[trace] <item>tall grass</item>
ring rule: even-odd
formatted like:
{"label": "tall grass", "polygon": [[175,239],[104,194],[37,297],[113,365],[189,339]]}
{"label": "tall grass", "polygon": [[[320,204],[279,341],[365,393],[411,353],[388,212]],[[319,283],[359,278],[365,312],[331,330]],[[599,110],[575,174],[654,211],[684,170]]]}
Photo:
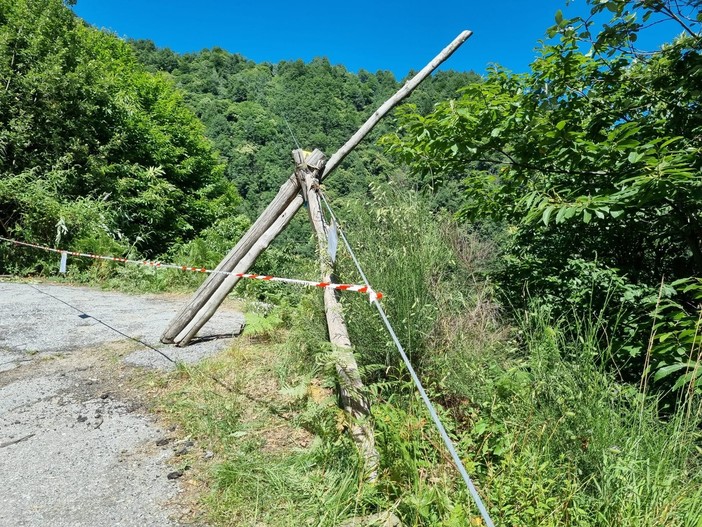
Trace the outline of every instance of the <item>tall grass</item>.
{"label": "tall grass", "polygon": [[[374,288],[385,292],[383,304],[498,526],[649,527],[702,527],[702,402],[694,390],[683,390],[678,409],[661,416],[659,394],[639,390],[639,383],[624,383],[601,358],[613,356],[598,319],[577,313],[557,317],[537,301],[507,325],[493,299],[488,270],[499,255],[494,244],[431,212],[420,197],[388,186],[378,186],[366,202],[351,202],[337,210]],[[478,515],[372,306],[360,295],[342,295],[352,341],[372,396],[372,409],[380,458],[378,482],[366,482],[354,446],[344,432],[347,423],[330,393],[334,384],[320,296],[313,292],[262,317],[232,352],[198,366],[177,371],[163,385],[168,392],[164,408],[180,421],[187,433],[214,450],[216,459],[208,502],[211,520],[220,525],[339,525],[349,518],[391,510],[408,526],[445,526],[481,525]],[[339,253],[339,278],[352,282],[360,280],[347,256]],[[310,440],[294,447],[282,440],[304,432]],[[277,437],[285,446],[271,449],[270,442]]]}
{"label": "tall grass", "polygon": [[[348,202],[345,209],[338,211],[345,230],[350,233],[351,242],[359,257],[372,286],[385,294],[383,305],[415,368],[421,370],[429,356],[434,343],[441,332],[453,331],[444,324],[458,322],[457,318],[448,319],[447,314],[456,315],[468,304],[482,301],[474,297],[475,289],[474,284],[480,269],[463,265],[453,245],[462,242],[448,235],[447,226],[448,219],[436,216],[419,196],[386,185],[374,187],[372,197],[365,201]],[[362,361],[367,365],[381,365],[391,370],[395,376],[401,377],[404,369],[384,327],[380,323],[374,308],[364,298],[347,296],[343,298],[347,305],[348,321],[353,341]],[[346,252],[340,249],[341,254],[337,267],[343,281],[357,281],[361,279]],[[485,254],[474,259],[485,259]],[[483,248],[478,250],[487,253],[488,249]],[[449,229],[452,235],[457,231]]]}
{"label": "tall grass", "polygon": [[[601,353],[598,327],[581,324],[579,338],[574,342],[565,337],[567,320],[552,320],[546,310],[536,307],[519,321],[522,332],[521,364],[515,366],[522,377],[519,383],[508,382],[509,391],[491,401],[489,408],[490,419],[503,422],[511,440],[508,452],[489,461],[490,477],[489,485],[501,499],[495,505],[509,524],[640,526],[698,526],[702,504],[702,474],[700,470],[700,419],[689,419],[682,409],[666,420],[659,418],[657,397],[639,392],[635,386],[621,384],[594,359]],[[539,515],[530,508],[515,510],[513,495],[502,496],[500,488],[513,486],[514,466],[536,457],[539,461],[537,476],[522,481],[528,488],[564,479],[554,491],[552,511],[545,510]]]}
{"label": "tall grass", "polygon": [[208,519],[213,525],[234,526],[262,526],[316,525],[335,527],[345,519],[374,509],[374,491],[358,487],[363,478],[363,470],[352,442],[343,432],[336,403],[326,388],[328,380],[315,365],[302,362],[303,355],[286,341],[297,342],[297,337],[283,327],[285,316],[275,316],[276,323],[263,325],[241,338],[229,352],[194,366],[185,366],[151,383],[160,389],[161,410],[179,423],[185,435],[212,452],[210,462],[203,462],[199,452],[182,460],[200,473],[209,472],[209,491],[204,497]]}
{"label": "tall grass", "polygon": [[[574,313],[567,318],[554,317],[537,302],[508,328],[500,320],[484,271],[496,254],[493,246],[479,237],[463,234],[448,220],[432,215],[419,197],[378,186],[369,202],[351,204],[339,214],[348,219],[347,229],[373,286],[387,294],[384,303],[399,335],[443,415],[469,468],[476,477],[498,525],[649,526],[701,526],[702,484],[700,400],[690,392],[681,410],[662,418],[659,412],[659,396],[618,380],[600,358],[614,354],[597,320]],[[376,394],[375,408],[381,463],[381,487],[388,503],[394,503],[407,525],[452,525],[475,514],[436,436],[406,379],[387,337],[368,307],[360,299],[346,299],[353,340]],[[344,278],[353,274],[352,266],[342,260]]]}

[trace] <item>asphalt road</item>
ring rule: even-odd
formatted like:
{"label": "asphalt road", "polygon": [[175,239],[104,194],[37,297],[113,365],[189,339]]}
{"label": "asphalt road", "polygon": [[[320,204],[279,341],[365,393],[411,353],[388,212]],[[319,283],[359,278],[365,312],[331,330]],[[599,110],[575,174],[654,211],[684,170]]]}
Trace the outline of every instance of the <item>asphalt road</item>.
{"label": "asphalt road", "polygon": [[[179,467],[173,451],[178,448],[177,433],[166,428],[148,413],[143,394],[130,393],[128,379],[136,367],[173,368],[173,361],[195,362],[228,346],[230,338],[210,339],[181,349],[160,344],[157,339],[184,299],[153,296],[134,296],[82,287],[43,284],[0,282],[0,527],[58,527],[177,527],[183,517],[179,480],[167,478]],[[230,336],[239,332],[244,320],[239,312],[223,309],[203,330],[204,336]]]}

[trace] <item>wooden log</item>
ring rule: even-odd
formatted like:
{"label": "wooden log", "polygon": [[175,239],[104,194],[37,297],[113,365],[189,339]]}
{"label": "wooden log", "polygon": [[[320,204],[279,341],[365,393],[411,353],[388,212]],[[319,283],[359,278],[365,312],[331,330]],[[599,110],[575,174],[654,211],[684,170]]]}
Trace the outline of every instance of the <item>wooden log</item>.
{"label": "wooden log", "polygon": [[[199,311],[174,339],[176,345],[181,347],[189,344],[192,339],[202,327],[214,314],[229,293],[241,278],[233,275],[222,275],[224,279],[218,288],[207,300]],[[244,257],[239,261],[232,271],[234,273],[246,273],[254,263],[256,259],[288,224],[303,202],[302,196],[298,195],[276,219],[273,223],[255,242]]]}
{"label": "wooden log", "polygon": [[[405,98],[430,74],[447,59],[472,35],[472,31],[464,31],[415,76],[407,82],[397,93],[378,108],[364,124],[329,160],[319,178],[320,181],[326,178],[392,108]],[[281,187],[277,195],[228,255],[221,262],[216,269],[231,272],[253,245],[290,203],[302,186],[293,174]],[[190,301],[177,314],[161,336],[161,343],[173,343],[177,335],[181,334],[184,328],[191,323],[214,293],[224,283],[224,275],[213,273],[200,287]],[[319,158],[315,161],[307,155],[307,163],[319,164]]]}
{"label": "wooden log", "polygon": [[[224,271],[231,272],[239,261],[243,258],[253,245],[270,227],[275,220],[289,205],[298,193],[300,188],[297,178],[293,175],[281,186],[278,193],[254,223],[216,268],[217,271]],[[181,309],[168,325],[161,337],[161,343],[173,343],[176,337],[197,315],[211,296],[224,282],[226,275],[213,273],[203,282],[189,302]]]}
{"label": "wooden log", "polygon": [[[187,321],[178,333],[172,340],[177,346],[186,346],[203,326],[210,319],[232,289],[238,283],[239,279],[232,275],[220,275],[222,279],[215,290],[210,292],[207,298],[205,298],[197,312]],[[232,268],[225,270],[236,273],[246,273],[258,257],[288,224],[303,202],[303,197],[295,196],[284,211],[279,214],[269,226],[249,247],[248,251],[234,263]],[[325,156],[320,150],[316,149],[304,159],[308,167],[316,177],[324,166]],[[291,176],[298,182],[297,174]]]}
{"label": "wooden log", "polygon": [[320,181],[326,178],[390,110],[405,98],[410,95],[417,86],[440,65],[446,60],[472,35],[472,31],[466,30],[461,33],[419,72],[411,79],[406,82],[398,91],[379,108],[370,117],[362,126],[328,161]]}
{"label": "wooden log", "polygon": [[[375,447],[373,430],[369,422],[370,414],[370,405],[360,375],[343,315],[342,307],[336,296],[336,291],[325,288],[324,295],[325,312],[330,343],[334,346],[335,367],[339,381],[341,405],[351,418],[350,433],[365,462],[367,481],[376,481],[379,455]],[[311,221],[317,235],[323,281],[331,282],[333,265],[327,251],[327,238],[318,191],[318,182],[308,171],[305,175],[307,185],[308,207]]]}
{"label": "wooden log", "polygon": [[[241,259],[248,253],[259,238],[263,235],[294,200],[300,189],[297,177],[293,173],[280,188],[277,194],[264,211],[229,253],[215,269],[218,271],[232,272]],[[210,298],[222,285],[225,281],[226,275],[212,273],[198,289],[191,300],[182,308],[169,324],[161,337],[161,343],[173,343],[178,335],[196,318]],[[312,162],[318,164],[324,160],[325,156],[321,151],[316,150],[309,156]]]}

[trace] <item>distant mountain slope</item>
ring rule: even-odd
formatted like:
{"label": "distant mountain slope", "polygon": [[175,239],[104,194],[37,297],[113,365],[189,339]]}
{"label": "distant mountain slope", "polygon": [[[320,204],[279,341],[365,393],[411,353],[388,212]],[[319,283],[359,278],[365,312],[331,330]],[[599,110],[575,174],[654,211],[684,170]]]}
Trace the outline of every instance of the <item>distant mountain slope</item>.
{"label": "distant mountain slope", "polygon": [[[186,94],[187,102],[204,123],[207,133],[226,161],[228,177],[235,182],[251,213],[259,210],[291,170],[291,151],[298,143],[305,149],[319,148],[330,155],[348,139],[374,110],[401,86],[390,71],[350,73],[344,66],[330,64],[326,58],[316,58],[309,63],[301,61],[259,64],[219,48],[179,55],[168,49],[159,49],[149,40],[130,42],[139,58],[150,70],[168,72]],[[393,169],[383,151],[374,144],[382,134],[392,129],[392,120],[386,119],[349,158],[336,176],[328,181],[329,186],[342,194],[364,193],[370,180],[386,179]],[[476,73],[439,72],[425,81],[410,99],[423,114],[431,111],[435,103],[455,96],[458,89],[481,78]]]}

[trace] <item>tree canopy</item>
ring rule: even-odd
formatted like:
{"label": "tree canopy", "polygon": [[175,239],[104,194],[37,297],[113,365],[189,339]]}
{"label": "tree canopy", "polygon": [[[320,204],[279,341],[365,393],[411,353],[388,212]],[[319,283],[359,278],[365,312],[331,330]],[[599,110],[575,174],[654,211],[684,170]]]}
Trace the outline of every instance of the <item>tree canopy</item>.
{"label": "tree canopy", "polygon": [[218,218],[222,206],[232,206],[239,201],[235,188],[224,178],[223,168],[194,113],[186,107],[182,95],[165,75],[150,73],[138,62],[130,46],[116,37],[87,26],[59,0],[1,0],[0,5],[0,215],[0,231],[31,240],[113,240],[134,245],[145,254],[158,255],[174,242],[190,239]]}
{"label": "tree canopy", "polygon": [[[205,124],[207,133],[227,163],[226,172],[246,201],[245,206],[253,215],[264,206],[291,170],[290,152],[299,143],[302,148],[318,148],[330,155],[350,137],[372,112],[401,86],[389,71],[350,73],[343,65],[333,65],[325,58],[316,58],[307,64],[301,60],[258,64],[217,47],[179,56],[168,49],[159,49],[150,40],[131,41],[139,59],[152,70],[168,73],[186,94],[187,102]],[[380,136],[393,130],[387,119],[351,155],[327,185],[341,194],[367,194],[368,182],[387,179],[394,169],[384,153],[375,143]],[[423,113],[431,111],[435,103],[455,95],[458,88],[479,80],[479,76],[471,72],[442,71],[427,79],[411,98]]]}
{"label": "tree canopy", "polygon": [[[654,361],[660,379],[675,368],[684,372],[698,335],[702,266],[702,180],[700,176],[702,65],[699,1],[621,0],[591,2],[591,18],[564,19],[560,12],[528,74],[517,75],[496,67],[482,83],[466,86],[461,97],[444,103],[426,117],[406,107],[400,132],[385,139],[389,150],[408,164],[429,190],[458,179],[466,186],[458,214],[475,228],[496,228],[507,241],[500,278],[502,290],[514,306],[538,296],[561,313],[583,309],[608,320],[612,333],[602,338],[619,338],[620,363],[639,373],[653,326]],[[654,52],[635,49],[637,37],[651,23],[677,24],[680,35]],[[608,12],[612,19],[602,24],[602,16]]]}

